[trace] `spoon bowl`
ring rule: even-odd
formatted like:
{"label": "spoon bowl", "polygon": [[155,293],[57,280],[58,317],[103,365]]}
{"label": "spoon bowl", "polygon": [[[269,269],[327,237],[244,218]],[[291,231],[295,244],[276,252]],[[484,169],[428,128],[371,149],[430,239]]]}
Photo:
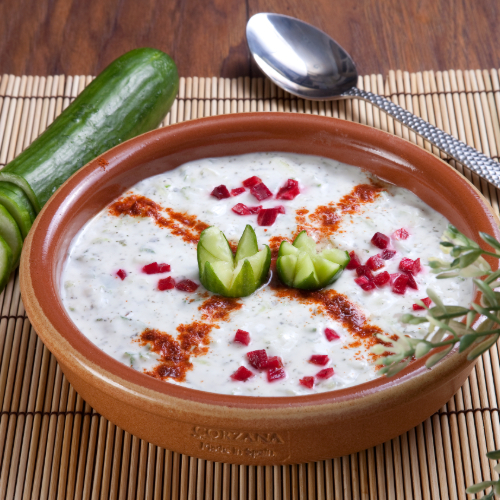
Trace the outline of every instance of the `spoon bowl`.
{"label": "spoon bowl", "polygon": [[279,86],[293,95],[314,100],[327,100],[336,98],[356,85],[358,74],[353,60],[345,50],[325,33],[311,25],[291,17],[277,14],[260,13],[255,15],[249,20],[246,30],[248,44],[255,60],[261,69]]}

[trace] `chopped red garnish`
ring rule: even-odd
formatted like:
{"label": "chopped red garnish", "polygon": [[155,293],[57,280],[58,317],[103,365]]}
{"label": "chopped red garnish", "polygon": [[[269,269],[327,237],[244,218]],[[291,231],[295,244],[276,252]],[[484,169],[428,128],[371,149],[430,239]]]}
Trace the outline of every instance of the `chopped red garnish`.
{"label": "chopped red garnish", "polygon": [[234,338],[234,342],[237,342],[242,344],[248,346],[250,342],[250,336],[249,332],[248,332],[238,329],[236,333]]}
{"label": "chopped red garnish", "polygon": [[288,179],[283,187],[280,188],[276,196],[277,199],[293,200],[300,193],[298,181],[292,179]]}
{"label": "chopped red garnish", "polygon": [[312,389],[314,385],[314,377],[308,376],[305,377],[299,380],[300,385],[301,385],[307,388]]}
{"label": "chopped red garnish", "polygon": [[281,358],[278,356],[274,356],[268,358],[267,368],[271,369],[272,368],[279,368],[283,367],[283,363]]}
{"label": "chopped red garnish", "polygon": [[229,198],[231,196],[229,192],[229,191],[225,185],[222,185],[215,187],[211,193],[211,196],[213,196],[220,200],[221,199]]}
{"label": "chopped red garnish", "polygon": [[274,208],[278,210],[278,213],[283,214],[285,214],[286,213],[285,208],[283,205],[280,205]]}
{"label": "chopped red garnish", "polygon": [[338,333],[334,330],[326,327],[324,332],[327,339],[327,340],[331,342],[331,341],[340,339],[340,337]]}
{"label": "chopped red garnish", "polygon": [[328,355],[312,355],[310,359],[309,360],[310,363],[322,366],[326,365],[329,361],[329,359]]}
{"label": "chopped red garnish", "polygon": [[370,268],[366,265],[361,265],[356,268],[356,272],[358,276],[366,276],[371,282],[373,279],[373,274]]}
{"label": "chopped red garnish", "polygon": [[268,198],[272,196],[272,192],[269,190],[265,184],[261,182],[261,183],[255,185],[251,187],[250,191],[253,196],[258,200],[261,201]]}
{"label": "chopped red garnish", "polygon": [[123,281],[126,277],[127,276],[127,272],[125,270],[121,269],[119,269],[116,273],[117,276]]}
{"label": "chopped red garnish", "polygon": [[382,258],[378,255],[374,255],[367,260],[366,264],[370,269],[374,271],[384,267],[385,264]]}
{"label": "chopped red garnish", "polygon": [[[432,302],[430,298],[427,297],[420,300],[426,305],[424,306],[430,307],[430,306]],[[413,304],[413,310],[424,310],[425,308],[418,304]]]}
{"label": "chopped red garnish", "polygon": [[237,195],[241,194],[246,191],[245,188],[241,187],[237,188],[235,188],[230,191],[231,196],[239,196]]}
{"label": "chopped red garnish", "polygon": [[358,257],[355,252],[356,251],[353,251],[349,252],[350,262],[347,264],[346,269],[351,270],[357,269],[361,264],[361,263]]}
{"label": "chopped red garnish", "polygon": [[388,283],[390,280],[390,274],[386,271],[378,273],[373,277],[373,282],[377,287],[381,287]]}
{"label": "chopped red garnish", "polygon": [[168,278],[160,279],[158,282],[158,290],[162,291],[167,290],[173,289],[175,286],[175,280],[171,277],[166,277]]}
{"label": "chopped red garnish", "polygon": [[376,287],[375,286],[374,282],[369,279],[365,276],[364,275],[360,277],[359,277],[354,280],[363,290],[368,291],[372,290]]}
{"label": "chopped red garnish", "polygon": [[169,272],[171,269],[170,265],[165,263],[158,264],[157,262],[153,262],[153,263],[146,265],[142,268],[142,271],[147,274],[157,274],[162,273]]}
{"label": "chopped red garnish", "polygon": [[276,208],[271,208],[267,209],[261,209],[258,214],[257,223],[261,226],[270,226],[274,224],[279,213],[279,210]]}
{"label": "chopped red garnish", "polygon": [[414,277],[412,273],[406,272],[408,279],[407,286],[413,289],[418,290],[418,286]]}
{"label": "chopped red garnish", "polygon": [[385,260],[389,260],[393,258],[396,253],[396,251],[391,249],[385,249],[382,253],[381,251],[380,257]]}
{"label": "chopped red garnish", "polygon": [[245,205],[241,203],[238,203],[238,204],[233,207],[232,206],[232,211],[237,214],[243,216],[252,214],[251,210]]}
{"label": "chopped red garnish", "polygon": [[400,263],[398,268],[402,271],[414,274],[417,274],[421,269],[420,259],[413,260],[408,258],[403,258]]}
{"label": "chopped red garnish", "polygon": [[283,368],[272,368],[268,370],[267,374],[267,378],[268,382],[272,382],[286,377],[286,374]]}
{"label": "chopped red garnish", "polygon": [[381,249],[386,249],[390,241],[389,237],[379,232],[376,232],[372,238],[371,241],[374,245]]}
{"label": "chopped red garnish", "polygon": [[409,233],[404,229],[402,228],[395,231],[392,236],[394,239],[401,240],[405,240],[409,237]]}
{"label": "chopped red garnish", "polygon": [[195,291],[199,286],[199,285],[191,280],[187,279],[186,279],[179,282],[175,285],[175,288],[179,290],[191,293]]}
{"label": "chopped red garnish", "polygon": [[255,176],[254,176],[244,180],[242,184],[247,188],[250,188],[262,182],[262,181],[259,177]]}
{"label": "chopped red garnish", "polygon": [[326,379],[330,378],[334,375],[334,371],[333,368],[327,368],[323,369],[316,374],[316,377],[320,379]]}
{"label": "chopped red garnish", "polygon": [[247,353],[247,357],[250,364],[255,368],[261,370],[266,368],[268,361],[267,352],[264,349],[252,351]]}
{"label": "chopped red garnish", "polygon": [[250,210],[251,214],[257,214],[261,211],[262,207],[263,206],[257,206],[253,207],[246,207]]}
{"label": "chopped red garnish", "polygon": [[254,376],[254,374],[244,366],[240,366],[231,376],[231,378],[236,381],[245,381]]}
{"label": "chopped red garnish", "polygon": [[394,293],[401,294],[403,295],[405,293],[409,279],[408,274],[404,273],[395,273],[390,275],[391,286]]}

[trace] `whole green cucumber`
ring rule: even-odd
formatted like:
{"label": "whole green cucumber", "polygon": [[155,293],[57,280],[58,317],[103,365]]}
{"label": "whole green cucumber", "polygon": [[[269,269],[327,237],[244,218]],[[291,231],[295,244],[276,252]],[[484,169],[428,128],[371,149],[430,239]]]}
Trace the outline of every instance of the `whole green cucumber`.
{"label": "whole green cucumber", "polygon": [[30,146],[0,171],[0,181],[12,182],[22,188],[33,205],[37,213],[60,185],[85,164],[119,143],[157,127],[168,112],[177,94],[179,78],[176,66],[172,59],[162,51],[150,48],[142,48],[128,52],[112,62]]}

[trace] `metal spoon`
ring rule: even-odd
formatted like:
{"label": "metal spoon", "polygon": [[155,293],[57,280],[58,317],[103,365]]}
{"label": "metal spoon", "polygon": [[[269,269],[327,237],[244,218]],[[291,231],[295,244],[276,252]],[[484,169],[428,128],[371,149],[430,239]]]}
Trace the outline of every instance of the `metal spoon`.
{"label": "metal spoon", "polygon": [[269,13],[260,13],[253,16],[247,23],[246,31],[248,46],[256,62],[263,72],[277,85],[292,94],[305,99],[318,100],[332,100],[353,97],[363,99],[373,104],[453,158],[458,161],[483,178],[500,188],[500,164],[466,144],[381,96],[356,88],[358,76],[354,62],[346,51],[328,35],[311,25],[292,17]]}

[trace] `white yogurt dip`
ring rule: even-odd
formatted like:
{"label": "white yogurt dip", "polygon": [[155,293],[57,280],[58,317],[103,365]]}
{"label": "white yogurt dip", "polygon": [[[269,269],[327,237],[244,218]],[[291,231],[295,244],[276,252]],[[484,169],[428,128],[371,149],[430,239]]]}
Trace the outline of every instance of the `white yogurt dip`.
{"label": "white yogurt dip", "polygon": [[[444,257],[438,245],[448,221],[407,190],[393,186],[372,191],[372,199],[365,203],[348,195],[356,192],[356,186],[369,185],[372,180],[362,169],[320,157],[280,153],[257,153],[241,156],[203,159],[142,181],[122,196],[124,200],[142,196],[162,207],[158,212],[167,224],[163,227],[152,217],[114,216],[108,207],[87,223],[73,240],[61,279],[61,297],[69,316],[82,333],[107,354],[131,367],[175,384],[210,392],[255,396],[290,396],[335,390],[366,382],[378,376],[369,349],[374,337],[360,334],[377,328],[391,334],[399,330],[420,338],[425,334],[425,327],[402,325],[400,319],[402,314],[410,312],[416,300],[426,297],[426,288],[431,287],[442,297],[445,304],[468,305],[473,295],[472,282],[461,278],[437,280],[426,265],[430,257]],[[391,247],[398,252],[380,271],[397,272],[401,258],[421,259],[423,270],[416,277],[419,290],[407,289],[405,295],[397,295],[387,286],[367,292],[355,284],[356,272],[345,270],[342,277],[313,300],[296,297],[287,289],[264,286],[251,296],[233,300],[220,319],[206,312],[216,298],[200,285],[194,293],[175,290],[158,291],[158,280],[170,276],[177,281],[187,278],[199,284],[196,250],[196,240],[202,228],[213,224],[223,231],[230,242],[237,242],[246,224],[255,227],[259,245],[268,244],[275,249],[282,238],[292,238],[302,226],[316,239],[319,247],[333,246],[348,251],[355,250],[363,262],[382,251],[369,242],[376,231],[391,236],[396,229],[404,228],[411,234],[407,240],[391,240]],[[208,332],[198,350],[182,354],[190,363],[183,377],[161,376],[163,359],[157,348],[167,344],[139,341],[143,332],[153,330],[178,347],[182,332],[199,332],[201,328]],[[222,184],[231,189],[243,186],[241,181],[257,175],[274,194],[290,178],[298,180],[301,192],[294,200],[277,200],[274,196],[259,202],[248,191],[237,196],[219,200],[210,195],[213,188]],[[287,378],[268,383],[265,371],[259,372],[248,365],[246,352],[265,348],[269,356],[281,356]],[[266,208],[284,205],[286,212],[270,227],[257,226],[257,215],[239,216],[230,209],[238,203]],[[333,368],[335,375],[325,380],[316,380],[313,390],[302,386],[298,380],[314,375],[327,366]],[[170,264],[171,272],[149,275],[142,272],[142,267],[153,262]],[[251,369],[255,375],[246,382],[233,381],[230,377],[241,365]],[[251,339],[249,347],[232,341],[237,329],[249,332]],[[330,361],[325,367],[312,364],[308,361],[315,354],[328,355]],[[329,342],[324,335],[325,328],[334,329],[341,339]],[[355,318],[343,319],[346,303],[352,306]],[[115,274],[121,269],[128,275],[122,280]],[[328,217],[333,215],[335,223],[328,225]]]}

